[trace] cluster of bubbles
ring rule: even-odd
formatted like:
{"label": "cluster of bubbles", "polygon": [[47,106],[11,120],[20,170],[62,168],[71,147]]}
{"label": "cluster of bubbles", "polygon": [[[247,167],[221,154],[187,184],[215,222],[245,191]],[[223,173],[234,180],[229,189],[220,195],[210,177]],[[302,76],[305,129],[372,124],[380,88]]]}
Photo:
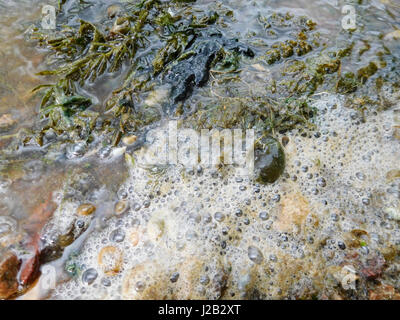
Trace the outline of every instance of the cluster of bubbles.
{"label": "cluster of bubbles", "polygon": [[365,230],[367,242],[356,249],[360,255],[367,255],[388,245],[400,243],[400,234],[396,227],[397,222],[385,207],[399,208],[399,180],[387,181],[387,172],[397,169],[400,154],[399,143],[391,133],[392,111],[359,113],[344,107],[340,97],[327,95],[319,98],[314,106],[318,109],[318,131],[293,131],[279,136],[285,150],[287,162],[284,174],[275,184],[259,185],[249,177],[235,176],[230,167],[211,169],[199,167],[193,170],[176,167],[167,167],[154,170],[133,166],[128,179],[118,192],[108,219],[87,238],[75,262],[81,271],[72,279],[57,286],[51,297],[55,299],[63,298],[84,299],[208,298],[276,298],[299,295],[312,286],[316,268],[322,277],[327,273],[330,265],[340,265],[349,249],[350,242],[347,236],[354,230]]}

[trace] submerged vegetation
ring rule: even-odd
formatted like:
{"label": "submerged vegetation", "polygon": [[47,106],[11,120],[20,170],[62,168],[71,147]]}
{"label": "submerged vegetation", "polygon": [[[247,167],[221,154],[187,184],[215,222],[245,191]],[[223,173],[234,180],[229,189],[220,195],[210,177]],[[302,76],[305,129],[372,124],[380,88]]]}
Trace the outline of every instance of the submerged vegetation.
{"label": "submerged vegetation", "polygon": [[[36,27],[30,36],[41,47],[48,49],[49,70],[39,73],[56,81],[52,84],[38,86],[33,92],[43,92],[40,109],[41,125],[31,132],[23,134],[20,142],[12,145],[14,149],[24,145],[46,146],[57,153],[59,149],[66,150],[65,144],[76,143],[117,146],[125,135],[138,134],[165,117],[178,116],[187,120],[186,124],[196,128],[256,128],[259,134],[264,136],[295,129],[299,130],[313,128],[312,119],[316,112],[310,105],[312,95],[324,89],[348,95],[355,94],[372,78],[379,76],[378,92],[386,82],[380,75],[380,70],[395,62],[387,48],[379,54],[379,63],[372,61],[355,73],[342,71],[354,58],[354,42],[348,34],[344,46],[332,45],[318,30],[317,24],[309,18],[292,14],[272,13],[267,16],[259,15],[258,22],[265,37],[273,39],[283,37],[287,40],[272,42],[263,53],[257,47],[226,36],[226,30],[230,22],[236,18],[230,9],[218,3],[208,12],[194,13],[190,1],[168,1],[145,0],[140,1],[129,1],[123,5],[112,5],[104,13],[103,24],[82,20],[72,25],[59,23],[55,32],[46,32]],[[123,78],[101,105],[88,94],[87,88],[98,85],[111,77]],[[68,5],[75,4],[71,1],[60,1],[59,15],[61,19],[67,13],[62,10]],[[263,79],[250,85],[246,77],[251,73],[260,75]],[[372,47],[366,42],[359,54],[366,55]],[[210,84],[210,92],[204,92],[197,88]],[[78,10],[83,10],[79,4]]]}
{"label": "submerged vegetation", "polygon": [[[54,83],[37,86],[33,91],[42,95],[40,110],[40,123],[34,128],[20,133],[19,138],[10,145],[11,151],[26,146],[40,146],[49,151],[48,159],[70,158],[67,150],[78,148],[71,154],[81,156],[92,148],[119,146],[125,136],[134,135],[138,136],[163,118],[178,117],[186,120],[184,124],[196,128],[255,128],[259,136],[273,135],[294,129],[305,130],[314,128],[313,117],[317,111],[311,105],[313,94],[326,91],[347,95],[348,105],[361,109],[369,105],[384,108],[393,103],[385,96],[388,91],[398,89],[398,60],[380,38],[376,42],[382,42],[382,48],[378,50],[363,38],[361,48],[352,33],[343,33],[334,44],[318,29],[318,24],[307,17],[287,13],[273,12],[267,15],[258,14],[259,33],[270,42],[261,46],[252,40],[257,33],[240,40],[228,35],[229,26],[235,19],[234,11],[218,2],[207,12],[192,11],[193,1],[163,1],[155,0],[129,1],[122,5],[112,5],[105,12],[101,23],[79,19],[72,23],[68,23],[66,6],[80,12],[87,7],[78,1],[60,1],[57,30],[49,32],[35,27],[29,37],[47,51],[48,70],[38,73]],[[99,101],[89,90],[113,78],[117,80],[107,90],[105,101]],[[361,56],[370,61],[361,65],[358,62]],[[207,84],[209,90],[198,90]],[[353,67],[357,62],[357,70]]]}
{"label": "submerged vegetation", "polygon": [[[258,30],[239,39],[228,31],[237,18],[230,8],[218,2],[209,6],[209,11],[193,10],[193,2],[173,0],[169,1],[150,0],[134,1],[109,6],[103,13],[101,22],[80,18],[69,24],[67,7],[83,13],[86,7],[80,2],[71,0],[60,2],[58,25],[54,32],[34,28],[29,38],[46,51],[48,70],[38,73],[53,83],[37,86],[32,92],[41,95],[40,122],[32,129],[21,131],[7,149],[12,152],[34,146],[41,147],[47,161],[79,158],[93,153],[107,159],[112,153],[112,148],[125,145],[124,141],[131,136],[138,137],[128,148],[133,149],[141,148],[148,130],[167,118],[182,119],[185,126],[197,129],[254,128],[257,138],[272,138],[291,130],[303,132],[317,128],[313,117],[319,112],[313,105],[314,95],[325,92],[333,92],[344,95],[348,106],[363,112],[367,107],[382,111],[395,102],[390,94],[398,88],[398,59],[380,37],[374,40],[381,48],[350,32],[342,32],[333,43],[320,29],[317,23],[309,18],[290,13],[272,12],[266,15],[259,13],[256,22]],[[285,155],[275,171],[282,173]],[[103,99],[98,99],[96,87],[101,87]],[[259,180],[264,183],[275,182],[275,178]],[[260,37],[265,39],[264,43],[257,41]],[[256,150],[265,150],[265,146]]]}
{"label": "submerged vegetation", "polygon": [[[219,20],[219,14],[214,11],[199,16],[190,14],[188,5],[179,1],[164,2],[152,0],[126,4],[124,10],[114,6],[113,10],[109,10],[106,26],[96,26],[90,22],[81,20],[79,27],[62,26],[54,33],[47,33],[37,29],[32,34],[32,39],[37,40],[40,46],[50,49],[49,56],[51,70],[40,72],[44,76],[54,76],[59,79],[55,84],[38,86],[34,91],[44,91],[40,112],[42,118],[47,120],[47,124],[41,127],[40,131],[32,135],[31,141],[24,139],[24,144],[36,143],[41,146],[48,131],[67,136],[69,141],[79,139],[88,142],[95,140],[93,136],[103,134],[109,136],[109,143],[117,145],[125,133],[137,131],[159,120],[166,113],[148,102],[148,98],[156,86],[165,85],[171,93],[171,102],[164,101],[164,109],[176,109],[174,104],[185,101],[191,94],[194,87],[204,86],[208,80],[210,68],[215,67],[221,70],[233,71],[237,68],[241,55],[254,56],[253,51],[234,40],[225,39],[220,32],[212,27]],[[78,92],[88,84],[97,82],[104,75],[120,74],[122,69],[126,79],[119,89],[115,90],[105,103],[105,108],[100,113],[85,109],[90,105],[90,97],[84,97]],[[184,13],[171,15],[171,7]],[[226,12],[226,17],[232,13]]]}
{"label": "submerged vegetation", "polygon": [[[397,70],[398,60],[383,43],[382,37],[376,40],[383,45],[374,55],[371,51],[377,49],[367,40],[362,39],[362,47],[352,33],[343,32],[333,44],[310,18],[289,13],[271,12],[266,15],[259,13],[257,20],[258,32],[248,33],[245,38],[233,37],[228,28],[236,19],[234,12],[228,7],[218,2],[209,6],[209,11],[193,10],[193,1],[168,1],[152,0],[134,1],[108,6],[99,22],[79,17],[72,22],[68,20],[68,10],[73,8],[74,12],[83,12],[90,6],[74,0],[60,1],[57,29],[49,32],[38,27],[31,29],[30,40],[47,51],[47,70],[40,72],[50,83],[40,85],[33,89],[34,94],[41,95],[40,120],[34,128],[22,130],[5,151],[10,153],[29,147],[41,147],[45,161],[53,161],[79,158],[93,153],[105,159],[130,136],[138,137],[129,147],[135,149],[141,146],[148,129],[158,125],[159,121],[172,117],[185,120],[183,125],[197,129],[254,128],[258,138],[272,137],[292,130],[305,131],[315,129],[314,117],[318,111],[312,105],[314,95],[323,92],[335,92],[346,96],[348,106],[363,110],[368,106],[384,109],[393,103],[386,93],[398,87]],[[260,36],[268,42],[254,40]],[[367,63],[359,63],[361,55]],[[103,91],[98,99],[99,90]]]}

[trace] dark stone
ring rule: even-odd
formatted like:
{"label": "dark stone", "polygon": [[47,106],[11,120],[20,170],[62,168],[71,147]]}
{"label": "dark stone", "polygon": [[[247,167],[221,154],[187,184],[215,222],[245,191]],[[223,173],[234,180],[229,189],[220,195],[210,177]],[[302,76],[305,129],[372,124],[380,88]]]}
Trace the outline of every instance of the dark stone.
{"label": "dark stone", "polygon": [[166,82],[172,85],[171,97],[175,103],[177,102],[186,100],[192,93],[194,86],[201,87],[208,81],[211,65],[217,53],[220,50],[221,46],[218,42],[207,40],[197,43],[194,49],[195,54],[189,58],[173,66],[168,72],[165,78]]}
{"label": "dark stone", "polygon": [[173,284],[174,283],[178,281],[177,280],[179,279],[179,273],[177,272],[175,272],[171,275],[170,280]]}
{"label": "dark stone", "polygon": [[264,184],[273,183],[280,177],[284,170],[285,166],[285,157],[284,152],[279,142],[275,139],[271,137],[267,137],[261,142],[263,147],[255,148],[255,172],[257,177],[257,181]]}
{"label": "dark stone", "polygon": [[171,97],[174,103],[185,101],[192,93],[194,88],[204,86],[207,82],[209,78],[209,73],[212,65],[219,57],[218,53],[223,49],[236,52],[243,55],[254,57],[253,51],[248,47],[234,40],[229,40],[225,39],[218,33],[208,33],[201,36],[197,37],[193,44],[186,49],[185,53],[192,53],[187,59],[177,62],[171,66],[163,77],[163,82],[171,85]]}

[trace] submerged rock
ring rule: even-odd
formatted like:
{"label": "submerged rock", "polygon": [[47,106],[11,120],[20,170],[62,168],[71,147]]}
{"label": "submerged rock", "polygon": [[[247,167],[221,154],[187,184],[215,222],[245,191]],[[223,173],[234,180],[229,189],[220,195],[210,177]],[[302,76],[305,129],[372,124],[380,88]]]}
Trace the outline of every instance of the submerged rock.
{"label": "submerged rock", "polygon": [[17,293],[18,289],[18,285],[17,276],[19,269],[20,265],[20,261],[14,253],[10,252],[5,252],[0,259],[0,299],[6,299],[13,295]]}
{"label": "submerged rock", "polygon": [[255,149],[255,169],[258,182],[265,184],[269,183],[273,183],[280,177],[283,172],[285,168],[285,155],[283,150],[279,142],[275,139],[271,137],[267,137],[262,143],[262,147]]}
{"label": "submerged rock", "polygon": [[252,57],[254,56],[253,50],[233,40],[228,40],[224,38],[218,33],[211,36],[203,35],[197,38],[193,45],[188,48],[181,56],[166,72],[164,81],[172,86],[171,93],[171,97],[174,103],[186,100],[191,94],[195,87],[200,87],[206,84],[209,78],[209,75],[212,64],[215,63],[223,58],[223,51],[226,50]]}
{"label": "submerged rock", "polygon": [[282,199],[277,219],[274,223],[274,229],[283,232],[290,232],[301,229],[301,228],[310,212],[309,204],[306,198],[302,194],[298,193],[293,193],[287,195]]}
{"label": "submerged rock", "polygon": [[12,117],[10,114],[2,114],[4,115],[0,116],[0,132],[6,131],[10,129],[16,122]]}
{"label": "submerged rock", "polygon": [[385,35],[384,40],[389,40],[387,41],[396,40],[400,40],[400,30],[396,30],[394,31],[393,31]]}
{"label": "submerged rock", "polygon": [[384,283],[380,283],[374,290],[370,290],[369,295],[369,299],[372,300],[400,300],[400,293],[392,286]]}
{"label": "submerged rock", "polygon": [[19,280],[22,285],[26,287],[30,285],[36,280],[39,275],[40,261],[40,253],[38,249],[36,248],[34,252],[31,253],[30,257],[24,260],[21,265],[21,268],[19,276]]}
{"label": "submerged rock", "polygon": [[88,216],[92,214],[96,209],[96,207],[91,204],[82,204],[82,205],[78,207],[77,212],[80,215],[84,216]]}
{"label": "submerged rock", "polygon": [[109,18],[113,18],[120,15],[122,11],[122,7],[121,6],[117,4],[112,4],[114,5],[110,5],[107,9],[107,14]]}

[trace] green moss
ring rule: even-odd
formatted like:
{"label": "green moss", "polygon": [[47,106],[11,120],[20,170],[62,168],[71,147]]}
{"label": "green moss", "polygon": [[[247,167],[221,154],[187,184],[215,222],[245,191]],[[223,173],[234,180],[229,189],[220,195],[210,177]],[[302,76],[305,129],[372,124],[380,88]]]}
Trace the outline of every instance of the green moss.
{"label": "green moss", "polygon": [[368,41],[364,40],[363,43],[364,41],[364,47],[362,47],[359,51],[359,56],[362,56],[363,54],[371,49],[371,46]]}
{"label": "green moss", "polygon": [[305,41],[299,41],[296,48],[295,47],[295,51],[298,56],[302,56],[312,51],[312,46],[308,43]]}
{"label": "green moss", "polygon": [[[101,135],[107,143],[117,145],[124,134],[135,133],[160,120],[164,111],[174,106],[173,114],[183,118],[195,128],[225,128],[240,127],[244,129],[254,127],[263,135],[295,129],[313,128],[312,119],[316,111],[310,107],[310,97],[319,90],[332,90],[344,94],[353,93],[377,71],[377,66],[373,63],[354,74],[350,73],[341,74],[342,65],[352,58],[353,43],[342,48],[331,46],[328,50],[316,28],[316,24],[308,18],[287,13],[273,13],[267,17],[260,16],[258,21],[264,28],[264,38],[270,33],[284,40],[273,43],[264,55],[252,60],[252,55],[245,53],[250,50],[234,39],[226,39],[219,28],[224,28],[226,20],[232,16],[232,11],[217,5],[215,11],[195,13],[185,2],[146,0],[127,4],[119,17],[107,20],[107,27],[82,20],[77,28],[63,27],[52,36],[38,33],[34,34],[40,45],[51,50],[49,55],[56,63],[40,75],[55,75],[59,80],[54,84],[41,86],[36,90],[44,90],[40,116],[49,121],[32,135],[41,143],[47,130],[53,129],[58,133],[67,132],[71,143],[77,138],[88,142]],[[105,102],[105,115],[100,115],[90,109],[98,106],[92,106],[87,98],[77,93],[89,83],[98,81],[103,74],[120,76],[124,63],[128,68],[124,81]],[[265,84],[265,91],[253,93],[252,85],[245,77],[248,66],[254,64],[277,64],[276,68],[271,68],[274,79]],[[147,98],[159,87],[170,91],[168,97],[155,105]],[[208,82],[210,90],[196,92],[202,101],[191,100],[192,90]],[[171,16],[171,7],[182,9],[177,15]],[[197,103],[197,107],[188,112],[188,104]],[[381,52],[380,63],[387,58],[386,52]],[[173,97],[179,97],[179,103],[172,103]],[[194,76],[185,70],[194,69]],[[215,87],[221,88],[221,92],[214,92]],[[59,96],[63,96],[65,100],[60,102]],[[174,90],[180,92],[174,96]]]}
{"label": "green moss", "polygon": [[319,86],[323,84],[330,74],[336,73],[339,69],[340,65],[340,59],[328,54],[319,54],[319,55],[311,57],[305,61],[293,60],[286,64],[281,73],[283,79],[277,84],[285,89],[288,95],[299,97],[306,97],[312,94],[317,90]]}
{"label": "green moss", "polygon": [[270,49],[272,50],[268,50],[265,55],[265,59],[268,64],[273,64],[281,59],[281,55],[279,50],[277,49]]}
{"label": "green moss", "polygon": [[357,71],[357,79],[362,83],[364,83],[372,76],[378,71],[378,68],[376,64],[377,63],[371,62],[366,67],[362,68]]}
{"label": "green moss", "polygon": [[226,72],[232,72],[236,71],[239,67],[240,63],[240,56],[237,52],[233,51],[225,50],[223,47],[219,52],[219,57],[217,58],[217,62],[215,63],[214,70],[216,70]]}
{"label": "green moss", "polygon": [[160,26],[167,27],[171,26],[181,18],[181,16],[174,16],[174,17],[168,12],[163,12],[159,14],[155,20],[155,23]]}
{"label": "green moss", "polygon": [[347,72],[341,77],[340,78],[337,85],[337,92],[342,94],[346,94],[354,92],[357,90],[359,82],[356,80],[356,76],[351,72]]}
{"label": "green moss", "polygon": [[159,50],[153,62],[153,66],[154,74],[158,74],[164,69],[167,64],[176,59],[182,54],[187,45],[189,40],[188,35],[182,32],[173,33],[168,40],[166,45]]}

